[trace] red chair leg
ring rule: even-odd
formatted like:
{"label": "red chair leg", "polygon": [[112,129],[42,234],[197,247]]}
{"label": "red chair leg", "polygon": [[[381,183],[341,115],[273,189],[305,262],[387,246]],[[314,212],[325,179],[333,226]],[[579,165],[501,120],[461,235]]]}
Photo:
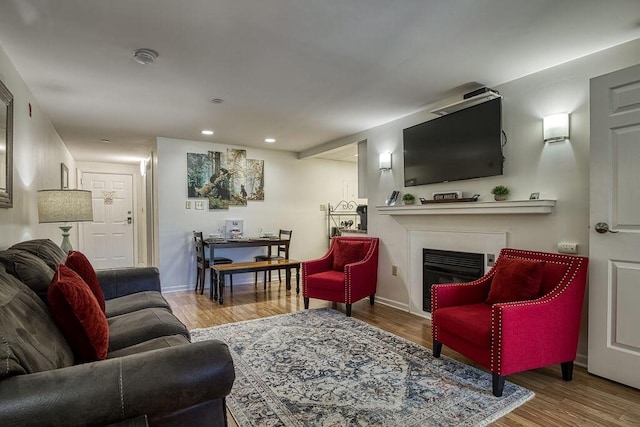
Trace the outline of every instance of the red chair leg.
{"label": "red chair leg", "polygon": [[562,377],[564,381],[571,381],[572,379],[573,367],[573,361],[569,361],[571,362],[565,362],[561,363]]}
{"label": "red chair leg", "polygon": [[439,358],[441,354],[442,348],[442,343],[441,343],[434,339],[433,341],[432,348],[432,353],[435,358]]}
{"label": "red chair leg", "polygon": [[370,295],[369,300],[370,298],[370,305],[372,305],[373,307],[375,300],[375,293],[374,295]]}
{"label": "red chair leg", "polygon": [[347,317],[351,317],[352,308],[352,304],[346,304],[346,315]]}
{"label": "red chair leg", "polygon": [[505,382],[506,376],[501,376],[496,374],[492,374],[492,380],[493,392],[494,396],[498,397],[502,397]]}
{"label": "red chair leg", "polygon": [[304,303],[304,307],[305,309],[309,309],[309,303],[310,299],[308,297],[304,297],[303,299]]}

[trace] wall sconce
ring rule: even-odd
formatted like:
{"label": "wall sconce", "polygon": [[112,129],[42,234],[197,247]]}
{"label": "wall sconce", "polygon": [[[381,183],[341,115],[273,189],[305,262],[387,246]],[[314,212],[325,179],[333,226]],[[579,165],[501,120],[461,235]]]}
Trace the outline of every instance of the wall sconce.
{"label": "wall sconce", "polygon": [[388,153],[381,153],[379,156],[379,167],[380,171],[382,171],[391,170],[392,166],[392,156],[390,152],[386,152]]}
{"label": "wall sconce", "polygon": [[561,113],[559,114],[550,115],[543,118],[543,132],[544,142],[556,142],[565,140],[569,138],[569,113]]}

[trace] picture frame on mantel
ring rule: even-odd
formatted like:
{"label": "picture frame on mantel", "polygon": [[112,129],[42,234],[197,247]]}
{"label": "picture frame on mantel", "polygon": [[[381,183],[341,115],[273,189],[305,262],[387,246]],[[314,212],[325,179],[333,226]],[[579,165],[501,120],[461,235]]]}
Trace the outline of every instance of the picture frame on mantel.
{"label": "picture frame on mantel", "polygon": [[69,170],[67,166],[63,163],[61,163],[61,189],[64,190],[68,190],[69,188]]}

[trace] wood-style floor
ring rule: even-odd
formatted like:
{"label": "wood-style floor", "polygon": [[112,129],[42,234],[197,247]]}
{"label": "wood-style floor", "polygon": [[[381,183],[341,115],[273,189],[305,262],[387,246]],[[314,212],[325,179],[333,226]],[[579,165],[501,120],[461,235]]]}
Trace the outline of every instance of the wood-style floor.
{"label": "wood-style floor", "polygon": [[[507,380],[532,390],[537,394],[534,398],[491,425],[500,426],[640,426],[640,391],[588,374],[586,369],[576,366],[574,370],[573,381],[567,383],[561,379],[560,365],[508,376]],[[253,284],[235,285],[232,294],[226,287],[224,306],[209,300],[207,289],[203,296],[190,291],[165,294],[175,313],[190,329],[201,328],[304,310],[302,295],[296,295],[295,290],[287,292],[284,285],[275,280],[264,290],[261,282],[255,288]],[[433,345],[429,320],[377,303],[372,307],[366,299],[353,305],[353,317],[429,348]],[[450,357],[472,364],[469,360],[445,348],[442,352]],[[311,308],[332,306],[330,302],[311,300]],[[338,304],[337,308],[344,312],[344,305]]]}

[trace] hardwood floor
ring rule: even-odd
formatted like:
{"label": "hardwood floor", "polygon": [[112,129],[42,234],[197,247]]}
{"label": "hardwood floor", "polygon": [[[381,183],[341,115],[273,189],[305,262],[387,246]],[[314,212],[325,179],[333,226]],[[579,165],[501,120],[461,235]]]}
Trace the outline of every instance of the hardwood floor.
{"label": "hardwood floor", "polygon": [[[640,426],[640,391],[588,374],[586,369],[576,366],[574,370],[573,381],[567,383],[561,379],[560,365],[508,376],[507,380],[528,388],[536,393],[536,397],[491,425],[499,426]],[[256,288],[253,284],[235,285],[233,293],[226,289],[224,305],[220,306],[217,302],[210,301],[206,290],[203,296],[192,291],[188,291],[165,294],[175,313],[190,329],[201,328],[304,310],[302,296],[295,293],[295,284],[293,292],[287,292],[284,285],[275,281],[265,290],[260,282]],[[420,317],[377,303],[372,307],[366,299],[353,305],[353,317],[429,348],[432,344],[430,322]],[[473,365],[469,360],[445,347],[443,353],[451,357]],[[311,300],[311,308],[332,306],[330,302]],[[338,304],[337,308],[344,312],[344,305]]]}

